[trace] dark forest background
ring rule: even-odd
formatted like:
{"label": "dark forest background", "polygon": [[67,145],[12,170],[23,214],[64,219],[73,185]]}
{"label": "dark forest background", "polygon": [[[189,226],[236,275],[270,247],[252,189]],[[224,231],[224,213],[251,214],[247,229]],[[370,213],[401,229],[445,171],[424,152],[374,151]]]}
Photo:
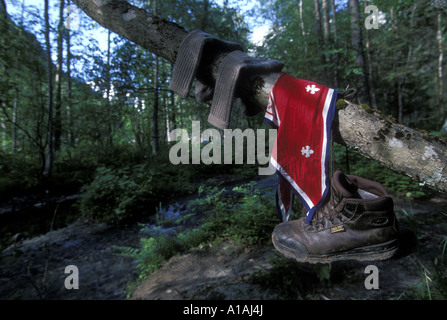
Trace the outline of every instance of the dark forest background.
{"label": "dark forest background", "polygon": [[[0,196],[2,201],[9,201],[13,196],[37,193],[50,194],[67,194],[82,191],[84,195],[79,208],[83,215],[99,219],[118,221],[154,208],[164,199],[180,194],[195,192],[202,181],[221,181],[228,177],[254,177],[257,173],[257,165],[171,165],[167,153],[174,142],[168,140],[168,133],[176,128],[191,130],[191,121],[201,121],[201,129],[206,130],[209,106],[195,101],[194,97],[183,99],[168,89],[173,65],[136,45],[103,29],[67,0],[0,0]],[[445,1],[377,0],[373,1],[297,0],[260,0],[247,7],[244,1],[189,0],[185,1],[135,1],[129,2],[183,26],[188,30],[200,29],[216,37],[241,43],[249,53],[260,58],[276,59],[285,63],[285,71],[297,77],[312,80],[342,91],[348,87],[357,89],[358,95],[355,102],[365,104],[411,127],[442,135],[447,117],[446,66],[444,57],[447,14]],[[412,196],[427,194],[418,185],[401,176],[393,175],[376,164],[351,153],[350,170],[379,180],[394,191]],[[262,115],[252,118],[244,117],[242,103],[235,102],[231,128],[263,128]],[[270,26],[263,41],[254,43],[251,36],[255,27]],[[344,149],[336,145],[337,162],[345,168],[347,163]],[[371,12],[364,13],[367,5],[375,5],[378,9],[378,19],[371,20]],[[365,28],[365,20],[372,22],[377,28]],[[100,45],[99,30],[103,36]]]}

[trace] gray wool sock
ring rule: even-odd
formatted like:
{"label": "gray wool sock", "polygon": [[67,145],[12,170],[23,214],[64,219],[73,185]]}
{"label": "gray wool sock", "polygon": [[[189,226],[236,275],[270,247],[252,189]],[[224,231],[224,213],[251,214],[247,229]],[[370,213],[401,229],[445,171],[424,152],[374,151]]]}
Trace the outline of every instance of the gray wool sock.
{"label": "gray wool sock", "polygon": [[[181,42],[174,67],[172,78],[170,82],[169,88],[184,98],[188,95],[200,64],[202,57],[210,54],[214,52],[229,52],[237,50],[243,50],[242,46],[237,43],[219,40],[200,30],[195,30],[188,33]],[[212,97],[213,89],[211,85],[199,81],[196,85],[196,97],[198,101],[204,101],[208,100]]]}
{"label": "gray wool sock", "polygon": [[249,81],[252,77],[271,73],[280,72],[285,64],[275,60],[264,60],[251,57],[241,51],[233,51],[226,56],[219,67],[211,109],[208,119],[209,123],[221,129],[226,129],[229,125],[232,107],[235,97],[240,97],[246,108],[246,115],[253,115],[257,113],[251,105],[248,100],[243,97],[238,91],[241,85]]}

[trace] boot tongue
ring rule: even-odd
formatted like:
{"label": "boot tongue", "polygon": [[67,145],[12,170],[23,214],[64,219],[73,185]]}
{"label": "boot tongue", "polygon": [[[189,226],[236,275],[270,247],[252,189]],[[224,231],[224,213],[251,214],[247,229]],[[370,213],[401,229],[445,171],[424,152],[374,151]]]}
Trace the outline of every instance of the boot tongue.
{"label": "boot tongue", "polygon": [[333,185],[337,191],[343,195],[343,197],[348,198],[359,198],[358,192],[358,188],[346,175],[339,171],[338,171],[334,173],[333,181]]}

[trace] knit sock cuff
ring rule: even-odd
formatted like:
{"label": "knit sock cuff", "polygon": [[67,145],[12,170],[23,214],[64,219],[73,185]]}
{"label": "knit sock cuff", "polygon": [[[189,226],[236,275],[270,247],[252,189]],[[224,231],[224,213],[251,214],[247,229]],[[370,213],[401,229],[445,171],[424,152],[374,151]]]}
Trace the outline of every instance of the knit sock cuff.
{"label": "knit sock cuff", "polygon": [[[243,50],[242,46],[237,43],[225,41],[215,38],[200,30],[193,30],[187,34],[181,42],[174,67],[172,78],[170,82],[169,88],[184,98],[188,95],[195,77],[203,55],[209,54],[213,51],[228,52],[236,50]],[[201,84],[201,90],[205,91],[212,92],[212,88],[208,88],[205,84]]]}
{"label": "knit sock cuff", "polygon": [[172,78],[170,82],[169,88],[181,96],[186,97],[190,91],[191,85],[194,79],[201,56],[204,43],[208,35],[200,30],[195,30],[188,33],[181,42],[174,67]]}
{"label": "knit sock cuff", "polygon": [[241,51],[235,51],[228,54],[223,60],[219,67],[210,114],[208,118],[209,123],[221,129],[228,128],[230,120],[232,106],[235,97],[241,97],[242,101],[245,105],[246,109],[246,114],[254,114],[250,109],[254,109],[241,94],[237,92],[242,82],[248,82],[251,77],[276,72],[280,72],[285,64],[275,60],[263,60],[251,57]]}
{"label": "knit sock cuff", "polygon": [[248,56],[241,51],[235,51],[230,53],[224,58],[219,67],[211,109],[208,119],[209,123],[221,129],[227,129],[230,121],[232,105],[234,100],[234,95],[240,72],[244,65],[244,59]]}

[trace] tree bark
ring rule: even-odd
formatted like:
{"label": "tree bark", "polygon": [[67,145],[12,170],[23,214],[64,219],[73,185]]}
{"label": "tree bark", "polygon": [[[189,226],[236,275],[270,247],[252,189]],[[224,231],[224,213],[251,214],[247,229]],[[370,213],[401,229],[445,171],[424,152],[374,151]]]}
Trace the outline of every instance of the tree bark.
{"label": "tree bark", "polygon": [[363,46],[363,42],[362,29],[360,25],[360,13],[358,0],[349,0],[348,4],[350,9],[351,23],[351,35],[352,47],[355,52],[356,57],[355,60],[355,65],[360,69],[361,73],[356,81],[359,92],[359,99],[371,106],[371,99],[369,94],[369,90],[367,77],[367,73],[364,56]]}
{"label": "tree bark", "polygon": [[62,106],[62,79],[63,49],[64,27],[64,19],[63,15],[65,4],[65,0],[59,0],[59,17],[57,41],[57,59],[56,82],[55,109],[54,128],[54,150],[59,151],[61,147],[62,123],[62,118],[61,114]]}
{"label": "tree bark", "polygon": [[440,106],[442,116],[445,116],[446,112],[444,104],[442,104],[443,90],[443,80],[444,82],[443,75],[443,44],[442,25],[441,21],[442,17],[442,11],[438,9],[437,20],[437,33],[436,37],[438,44],[438,55],[436,81],[435,81],[437,89],[435,99],[435,103]]}
{"label": "tree bark", "polygon": [[[67,70],[66,74],[67,82],[67,104],[66,108],[67,126],[67,140],[70,147],[73,147],[74,143],[73,127],[71,114],[72,110],[72,92],[71,69],[71,37],[70,32],[71,30],[67,28],[66,31],[66,66]],[[68,0],[67,5],[70,5],[70,0]]]}
{"label": "tree bark", "polygon": [[[331,0],[332,17],[333,35],[333,48],[338,48],[337,41],[338,43],[337,34],[337,30],[336,23],[337,25],[335,5],[335,0]],[[338,88],[339,84],[338,83],[338,74],[339,56],[337,52],[334,55],[334,63],[333,72],[334,84],[334,88]]]}
{"label": "tree bark", "polygon": [[174,63],[181,40],[188,33],[184,28],[174,23],[162,19],[140,8],[133,6],[125,1],[115,0],[72,0],[78,7],[94,20],[104,27],[122,36],[148,50],[158,56]]}
{"label": "tree bark", "polygon": [[[157,154],[159,151],[159,131],[158,126],[159,104],[159,78],[158,80],[159,74],[159,60],[157,55],[154,55],[153,86],[154,86],[153,109],[153,119],[152,117],[153,125],[153,140],[152,142],[153,154]],[[153,4],[152,9],[155,16],[157,13],[157,4],[156,0],[151,4]]]}
{"label": "tree bark", "polygon": [[322,4],[323,20],[323,35],[324,43],[326,46],[329,42],[330,36],[329,17],[329,11],[328,0],[322,0]]}
{"label": "tree bark", "polygon": [[[368,85],[371,104],[372,109],[377,109],[377,105],[376,100],[374,82],[373,84],[372,67],[370,48],[369,32],[366,28],[365,33],[365,43],[366,55],[367,73]],[[367,0],[364,0],[364,7],[366,8],[368,4],[367,5]]]}
{"label": "tree bark", "polygon": [[321,23],[321,17],[319,1],[318,0],[314,0],[314,10],[316,27],[316,31],[318,44],[318,48],[320,52],[320,62],[323,67],[322,66],[321,77],[323,79],[327,79],[326,72],[325,73],[326,65],[326,59],[324,53],[323,55],[324,48],[324,44],[323,33]]}
{"label": "tree bark", "polygon": [[17,125],[16,127],[17,121],[18,107],[19,93],[17,87],[15,91],[15,94],[13,104],[13,113],[12,118],[13,124],[11,142],[11,150],[13,154],[16,152],[17,148]]}
{"label": "tree bark", "polygon": [[307,55],[308,48],[307,50],[307,42],[305,30],[303,16],[303,0],[299,0],[299,12],[300,22],[301,32],[303,37],[304,45],[304,50]]}
{"label": "tree bark", "polygon": [[159,151],[159,135],[158,130],[159,132],[158,125],[159,103],[158,77],[159,70],[159,66],[158,57],[154,55],[154,69],[153,80],[154,84],[153,111],[152,121],[153,123],[153,130],[152,134],[153,140],[152,142],[153,154],[157,154]]}
{"label": "tree bark", "polygon": [[43,177],[47,178],[51,176],[52,171],[53,167],[54,148],[53,139],[54,132],[53,123],[53,72],[51,55],[50,34],[49,9],[49,0],[45,0],[45,8],[44,12],[45,22],[45,34],[46,48],[47,70],[47,95],[48,93],[47,102],[47,133],[46,140],[45,156],[42,173]]}
{"label": "tree bark", "polygon": [[0,116],[0,127],[1,133],[0,138],[1,136],[0,143],[0,150],[4,151],[6,148],[5,149],[6,139],[6,125],[4,121],[3,116]]}
{"label": "tree bark", "polygon": [[7,19],[7,9],[5,0],[0,0],[0,13],[4,19]]}
{"label": "tree bark", "polygon": [[[352,148],[364,156],[375,160],[387,167],[395,171],[406,175],[422,184],[447,194],[447,179],[445,172],[447,165],[447,141],[410,128],[392,121],[372,109],[345,101],[339,101],[333,126],[334,134],[334,141]],[[171,22],[162,20],[147,12],[122,1],[114,0],[73,0],[86,14],[105,27],[132,41],[150,51],[174,63],[180,42],[187,32],[185,29]],[[254,101],[265,109],[268,103],[269,95],[280,73],[275,73],[250,80],[249,89]],[[216,77],[218,66],[224,56],[218,54],[216,58],[210,65],[214,79]]]}
{"label": "tree bark", "polygon": [[[110,73],[111,67],[111,30],[108,30],[107,44],[106,67],[106,96],[107,102],[106,100],[107,109],[110,114],[112,114],[111,109],[111,71]],[[113,136],[112,119],[110,118],[108,119],[107,128],[107,141],[109,148],[113,148]]]}
{"label": "tree bark", "polygon": [[[327,52],[330,47],[331,37],[330,33],[329,16],[329,5],[328,0],[322,0],[322,9],[323,17],[322,21],[323,23],[323,48],[325,52]],[[331,57],[328,53],[325,53],[324,56],[325,65],[324,70],[325,79],[327,82],[327,86],[334,88],[336,88],[333,82],[333,77],[332,80],[330,76],[331,71],[328,69],[331,64]]]}

